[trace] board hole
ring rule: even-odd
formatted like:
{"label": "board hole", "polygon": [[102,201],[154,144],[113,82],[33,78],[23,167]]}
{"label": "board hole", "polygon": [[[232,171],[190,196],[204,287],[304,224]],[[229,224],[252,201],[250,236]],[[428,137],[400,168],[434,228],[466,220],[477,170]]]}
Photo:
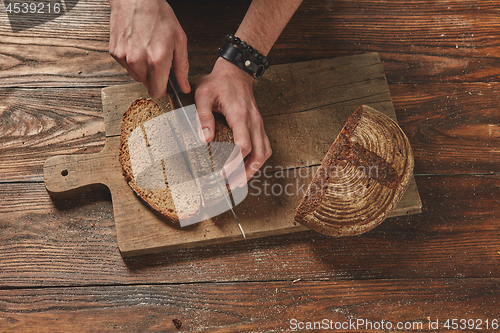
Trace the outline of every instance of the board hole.
{"label": "board hole", "polygon": [[64,169],[66,170],[61,171],[61,175],[64,177],[66,177],[68,174],[68,170]]}

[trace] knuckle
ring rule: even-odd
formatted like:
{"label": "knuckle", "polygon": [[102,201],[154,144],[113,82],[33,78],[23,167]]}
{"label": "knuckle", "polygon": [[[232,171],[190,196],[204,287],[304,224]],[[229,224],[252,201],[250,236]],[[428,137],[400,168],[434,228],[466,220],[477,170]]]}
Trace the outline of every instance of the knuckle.
{"label": "knuckle", "polygon": [[138,55],[133,53],[126,56],[126,60],[127,64],[133,67],[133,66],[137,65],[140,61],[139,57],[137,56]]}
{"label": "knuckle", "polygon": [[268,149],[258,149],[260,150],[256,152],[256,160],[263,164],[270,156],[268,153]]}
{"label": "knuckle", "polygon": [[110,55],[114,58],[120,60],[124,60],[126,56],[126,54],[122,48],[117,47],[114,45],[110,45],[109,50]]}
{"label": "knuckle", "polygon": [[156,69],[160,68],[164,65],[166,61],[165,61],[167,56],[165,51],[160,50],[152,50],[148,52],[147,53],[147,63],[149,68]]}
{"label": "knuckle", "polygon": [[116,53],[116,45],[114,43],[110,42],[109,45],[108,50],[110,55],[114,57]]}
{"label": "knuckle", "polygon": [[271,147],[268,147],[265,152],[264,155],[266,160],[269,159],[272,155],[272,151]]}
{"label": "knuckle", "polygon": [[209,95],[212,89],[211,88],[211,87],[205,84],[198,86],[195,92],[195,99],[197,99],[201,97]]}
{"label": "knuckle", "polygon": [[207,111],[198,111],[198,117],[200,121],[202,124],[206,124],[208,122],[212,121],[213,119],[214,118],[212,113]]}
{"label": "knuckle", "polygon": [[240,147],[240,148],[243,155],[245,156],[249,154],[252,148],[251,143],[248,141],[242,141],[236,144]]}
{"label": "knuckle", "polygon": [[137,52],[133,50],[129,50],[128,52],[124,53],[123,57],[126,62],[129,66],[134,67],[139,64],[143,61],[143,54],[139,52]]}
{"label": "knuckle", "polygon": [[182,29],[178,34],[177,36],[178,40],[178,42],[182,45],[187,45],[187,41],[188,39],[186,34]]}
{"label": "knuckle", "polygon": [[257,128],[262,128],[264,127],[264,123],[262,118],[259,112],[258,111],[256,112],[252,112],[251,115],[252,120],[255,125],[259,127]]}
{"label": "knuckle", "polygon": [[160,64],[160,58],[155,55],[149,55],[148,58],[147,62],[148,64],[148,68],[152,69],[153,70],[157,68],[159,68]]}

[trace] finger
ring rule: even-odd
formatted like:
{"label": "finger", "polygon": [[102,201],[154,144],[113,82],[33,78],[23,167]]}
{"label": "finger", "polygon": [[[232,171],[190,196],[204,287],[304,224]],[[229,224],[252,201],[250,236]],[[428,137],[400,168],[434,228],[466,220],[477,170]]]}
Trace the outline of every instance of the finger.
{"label": "finger", "polygon": [[199,137],[202,142],[209,142],[213,140],[215,131],[215,120],[212,111],[212,107],[214,102],[210,92],[207,88],[198,88],[195,93],[195,100],[197,111],[197,121]]}
{"label": "finger", "polygon": [[191,91],[191,87],[188,80],[189,68],[188,54],[187,45],[187,38],[184,33],[180,38],[177,46],[174,50],[172,66],[178,82],[182,92],[187,94]]}
{"label": "finger", "polygon": [[128,52],[125,57],[123,66],[124,66],[132,77],[137,81],[143,83],[146,87],[148,86],[147,77],[147,70],[148,72],[147,63],[147,59],[145,54],[141,52]]}
{"label": "finger", "polygon": [[231,154],[225,163],[221,171],[221,176],[227,179],[230,187],[232,189],[243,186],[247,183],[246,174],[245,170],[243,157],[241,151],[236,144]]}
{"label": "finger", "polygon": [[[249,180],[263,164],[268,157],[267,148],[265,142],[269,142],[265,133],[263,133],[257,128],[253,129],[251,134],[245,123],[243,122],[233,128],[233,132],[236,144],[240,147],[243,157],[247,157],[245,165],[246,180]],[[270,144],[269,146],[269,152],[270,150]]]}
{"label": "finger", "polygon": [[252,177],[260,168],[271,155],[272,151],[269,140],[262,125],[262,127],[257,127],[260,129],[253,131],[252,142],[252,150],[247,159],[245,163],[245,168],[247,179],[249,181]]}
{"label": "finger", "polygon": [[167,87],[171,64],[171,59],[165,57],[163,52],[157,55],[153,54],[149,56],[147,62],[148,66],[147,73],[147,80],[148,94],[153,98],[160,98],[167,95]]}
{"label": "finger", "polygon": [[142,81],[139,75],[128,65],[126,61],[123,61],[123,63],[121,62],[119,62],[127,71],[135,81],[143,83],[145,85],[146,85],[146,81],[143,79]]}
{"label": "finger", "polygon": [[244,166],[242,163],[241,167],[236,170],[227,178],[227,182],[229,186],[229,188],[233,190],[234,189],[244,187],[248,183],[246,174]]}
{"label": "finger", "polygon": [[252,141],[250,132],[246,122],[244,121],[240,121],[230,125],[233,132],[235,144],[240,148],[243,158],[250,154],[253,148],[252,145]]}
{"label": "finger", "polygon": [[125,50],[121,48],[116,45],[117,44],[114,40],[110,40],[109,47],[109,53],[119,64],[123,66],[132,77],[135,80],[139,82],[145,83],[145,81],[141,81],[140,77],[139,76],[128,64]]}

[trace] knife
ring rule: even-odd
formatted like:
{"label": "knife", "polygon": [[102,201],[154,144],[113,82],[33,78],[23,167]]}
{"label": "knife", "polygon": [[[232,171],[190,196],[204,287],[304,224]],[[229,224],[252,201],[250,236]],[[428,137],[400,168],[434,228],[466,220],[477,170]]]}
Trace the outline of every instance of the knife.
{"label": "knife", "polygon": [[[192,123],[180,99],[179,94],[181,91],[180,87],[173,71],[171,71],[169,78],[169,83],[172,89],[177,102],[180,107],[182,111],[182,114],[186,119],[194,138],[196,138],[198,146],[205,145],[200,140],[194,125]],[[216,182],[218,187],[221,192],[239,228],[243,238],[247,238],[246,237],[245,233],[235,213],[229,196],[224,189],[222,185],[218,179],[218,177],[214,176]],[[200,149],[203,153],[203,158],[205,159],[205,163],[210,166],[212,173],[215,173],[215,171],[208,155],[205,149]]]}

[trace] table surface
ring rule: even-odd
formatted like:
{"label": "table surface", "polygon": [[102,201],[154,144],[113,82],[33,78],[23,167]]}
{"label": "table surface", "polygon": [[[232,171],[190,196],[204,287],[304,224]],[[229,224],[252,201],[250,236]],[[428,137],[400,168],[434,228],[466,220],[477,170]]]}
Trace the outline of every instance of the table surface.
{"label": "table surface", "polygon": [[[415,177],[424,208],[421,214],[388,219],[375,229],[358,237],[334,239],[309,231],[286,235],[122,259],[117,247],[111,198],[108,191],[98,191],[63,200],[51,200],[44,187],[42,169],[45,160],[54,155],[97,152],[103,148],[105,136],[100,95],[102,87],[133,82],[129,75],[107,54],[110,6],[103,0],[66,1],[67,13],[50,21],[10,15],[0,6],[0,297],[0,331],[22,331],[221,332],[282,332],[322,324],[322,328],[357,323],[341,331],[409,328],[424,331],[446,330],[465,331],[494,329],[500,319],[498,288],[500,283],[499,175],[500,143],[499,111],[500,39],[499,1],[454,0],[320,1],[305,0],[268,56],[273,65],[371,52],[380,53],[399,123],[409,137],[415,156]],[[190,74],[208,74],[223,35],[235,31],[250,2],[246,1],[208,3],[176,0],[171,3],[189,39]],[[172,319],[178,319],[183,325],[177,330]]]}

